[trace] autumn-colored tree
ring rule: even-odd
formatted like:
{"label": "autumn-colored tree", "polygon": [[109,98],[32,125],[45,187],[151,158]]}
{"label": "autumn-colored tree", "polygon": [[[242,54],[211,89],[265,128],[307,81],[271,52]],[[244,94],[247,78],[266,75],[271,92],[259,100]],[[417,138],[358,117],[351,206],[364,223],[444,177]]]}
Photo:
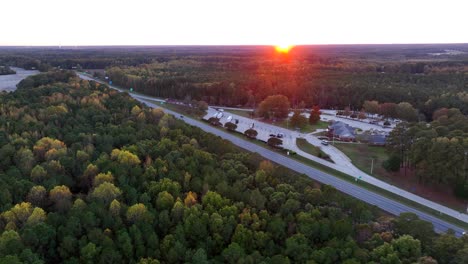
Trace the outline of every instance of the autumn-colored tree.
{"label": "autumn-colored tree", "polygon": [[276,148],[280,147],[283,143],[283,142],[280,138],[274,137],[272,137],[268,139],[267,144],[273,147],[277,147]]}
{"label": "autumn-colored tree", "polygon": [[307,118],[301,114],[301,112],[296,110],[293,115],[290,119],[290,121],[291,127],[304,128],[307,124]]}
{"label": "autumn-colored tree", "polygon": [[367,116],[364,110],[361,110],[358,114],[358,118],[360,119],[364,119],[368,117]]}
{"label": "autumn-colored tree", "polygon": [[99,172],[99,170],[97,166],[93,164],[88,164],[85,170],[81,176],[79,176],[79,186],[85,190],[88,190],[92,185],[95,177]]}
{"label": "autumn-colored tree", "polygon": [[237,125],[231,122],[226,122],[224,126],[230,131],[235,131],[237,127]]}
{"label": "autumn-colored tree", "polygon": [[48,160],[53,159],[66,154],[67,148],[65,144],[62,141],[48,137],[44,137],[37,141],[33,148],[34,153],[38,158],[39,160],[50,159]]}
{"label": "autumn-colored tree", "polygon": [[349,106],[346,106],[344,109],[344,113],[342,113],[346,116],[350,116],[352,114],[351,110]]}
{"label": "autumn-colored tree", "polygon": [[42,208],[36,207],[28,218],[26,223],[29,225],[35,225],[39,223],[45,222],[47,217],[45,212]]}
{"label": "autumn-colored tree", "polygon": [[131,114],[135,116],[136,116],[142,112],[141,108],[137,105],[135,105],[131,110]]}
{"label": "autumn-colored tree", "polygon": [[195,192],[189,191],[187,194],[185,200],[184,198],[184,202],[185,206],[190,207],[196,204],[197,202],[197,194]]}
{"label": "autumn-colored tree", "polygon": [[46,203],[47,193],[46,189],[42,186],[33,186],[29,192],[27,196],[26,200],[35,206],[41,207],[45,206]]}
{"label": "autumn-colored tree", "polygon": [[409,103],[405,102],[402,102],[398,104],[396,108],[396,114],[398,118],[409,121],[417,121],[418,117],[418,113],[416,109]]}
{"label": "autumn-colored tree", "polygon": [[23,203],[17,204],[12,208],[6,212],[2,213],[2,217],[7,221],[5,222],[10,222],[15,223],[16,226],[19,227],[23,226],[32,213],[33,211],[33,207],[31,203],[25,202],[21,202]]}
{"label": "autumn-colored tree", "polygon": [[81,211],[86,209],[87,205],[85,201],[80,198],[77,198],[73,203],[72,209],[76,211]]}
{"label": "autumn-colored tree", "polygon": [[134,166],[140,164],[141,161],[140,160],[137,155],[134,154],[129,151],[125,150],[114,149],[111,154],[111,158],[118,161],[120,163],[127,166]]}
{"label": "autumn-colored tree", "polygon": [[113,184],[109,182],[104,182],[98,186],[92,191],[90,195],[91,197],[99,200],[104,202],[104,204],[108,204],[113,200],[120,196],[122,192],[121,191],[120,189]]}
{"label": "autumn-colored tree", "polygon": [[309,123],[312,124],[312,125],[317,123],[320,119],[321,112],[319,107],[318,106],[314,106],[309,116]]}
{"label": "autumn-colored tree", "polygon": [[449,109],[445,108],[441,108],[434,111],[432,118],[433,120],[437,120],[442,117],[444,116],[448,117],[449,113]]}
{"label": "autumn-colored tree", "polygon": [[94,178],[93,183],[93,187],[96,187],[105,182],[113,183],[114,182],[114,178],[111,172],[106,172],[108,173],[100,173]]}
{"label": "autumn-colored tree", "polygon": [[150,110],[150,115],[149,115],[151,122],[156,123],[158,123],[164,115],[164,111],[162,109],[158,108],[154,108]]}
{"label": "autumn-colored tree", "polygon": [[71,202],[72,194],[67,186],[63,185],[59,186],[55,186],[49,193],[50,200],[54,203],[56,210],[60,211],[62,212],[67,210],[71,206]]}
{"label": "autumn-colored tree", "polygon": [[387,118],[392,117],[396,117],[397,115],[396,111],[397,105],[394,103],[384,103],[380,104],[380,109],[379,111],[381,115]]}
{"label": "autumn-colored tree", "polygon": [[41,166],[40,165],[36,165],[32,170],[30,175],[33,182],[38,183],[39,183],[46,179],[47,173],[45,169]]}
{"label": "autumn-colored tree", "polygon": [[289,101],[287,97],[283,95],[273,95],[269,96],[263,101],[259,104],[259,106],[256,111],[259,117],[260,116],[266,118],[285,118],[288,116],[289,112],[290,105]]}
{"label": "autumn-colored tree", "polygon": [[148,211],[145,205],[141,203],[137,203],[129,207],[127,210],[126,216],[128,221],[132,223],[135,223],[139,221],[143,221],[148,219],[149,218]]}
{"label": "autumn-colored tree", "polygon": [[373,101],[365,100],[362,107],[367,112],[371,114],[377,114],[381,111],[380,110],[379,102],[374,100]]}
{"label": "autumn-colored tree", "polygon": [[249,129],[245,131],[244,134],[248,137],[254,139],[255,139],[258,134],[259,133],[255,130],[253,129]]}
{"label": "autumn-colored tree", "polygon": [[120,215],[121,207],[120,202],[115,199],[111,202],[111,203],[109,207],[109,210],[110,212],[114,217]]}
{"label": "autumn-colored tree", "polygon": [[220,122],[219,118],[215,117],[210,117],[208,120],[209,123],[214,126],[221,126],[222,124]]}
{"label": "autumn-colored tree", "polygon": [[259,166],[259,170],[262,170],[269,175],[270,175],[274,172],[275,168],[275,167],[272,162],[271,162],[268,160],[264,160],[260,162]]}

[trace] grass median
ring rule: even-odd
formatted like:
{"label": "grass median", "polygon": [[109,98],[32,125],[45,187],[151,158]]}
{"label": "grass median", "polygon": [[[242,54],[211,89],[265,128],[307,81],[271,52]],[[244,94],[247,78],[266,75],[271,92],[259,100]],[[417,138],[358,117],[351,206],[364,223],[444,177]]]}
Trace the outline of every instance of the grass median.
{"label": "grass median", "polygon": [[313,145],[307,142],[307,140],[303,138],[297,138],[296,141],[296,143],[299,149],[309,154],[323,159],[334,163],[334,161],[330,158],[331,157],[320,149],[320,148]]}

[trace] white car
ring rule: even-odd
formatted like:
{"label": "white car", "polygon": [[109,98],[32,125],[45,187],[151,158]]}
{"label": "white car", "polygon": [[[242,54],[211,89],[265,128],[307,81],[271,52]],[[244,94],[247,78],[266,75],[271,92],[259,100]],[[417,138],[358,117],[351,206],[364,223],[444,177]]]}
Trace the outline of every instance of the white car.
{"label": "white car", "polygon": [[321,144],[326,146],[330,144],[329,143],[327,140],[323,140],[322,139]]}

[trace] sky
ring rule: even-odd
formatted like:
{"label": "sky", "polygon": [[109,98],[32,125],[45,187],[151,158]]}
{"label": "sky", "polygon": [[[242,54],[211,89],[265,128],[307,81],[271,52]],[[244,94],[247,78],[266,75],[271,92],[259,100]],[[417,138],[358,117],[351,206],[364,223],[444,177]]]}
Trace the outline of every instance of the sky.
{"label": "sky", "polygon": [[81,0],[77,1],[57,0],[0,0],[0,46],[28,46],[47,45],[51,46],[100,45],[293,45],[316,44],[380,44],[403,43],[468,43],[468,0],[287,0],[111,0]]}

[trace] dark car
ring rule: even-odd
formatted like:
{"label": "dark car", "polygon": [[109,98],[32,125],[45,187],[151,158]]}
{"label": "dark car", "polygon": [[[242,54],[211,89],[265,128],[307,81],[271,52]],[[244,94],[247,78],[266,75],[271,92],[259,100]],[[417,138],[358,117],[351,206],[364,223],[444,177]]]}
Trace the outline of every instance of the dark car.
{"label": "dark car", "polygon": [[184,118],[184,116],[182,115],[180,115],[180,118]]}
{"label": "dark car", "polygon": [[272,137],[276,137],[276,135],[275,134],[271,134],[268,136]]}

